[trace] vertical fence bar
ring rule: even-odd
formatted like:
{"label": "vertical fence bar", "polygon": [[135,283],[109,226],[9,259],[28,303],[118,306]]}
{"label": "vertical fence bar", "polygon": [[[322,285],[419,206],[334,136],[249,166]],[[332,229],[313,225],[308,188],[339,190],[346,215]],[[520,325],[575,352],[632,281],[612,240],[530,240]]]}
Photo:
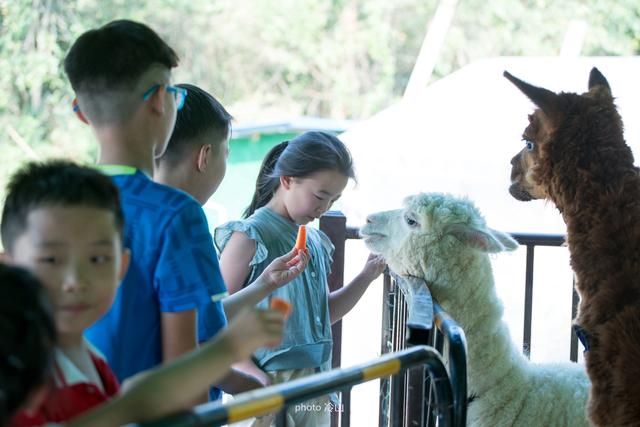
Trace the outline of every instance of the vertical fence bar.
{"label": "vertical fence bar", "polygon": [[[340,424],[341,427],[349,427],[350,423],[351,399],[351,394],[350,392],[351,388],[346,390],[342,390],[341,394],[343,398],[341,405],[338,410],[341,415],[340,418],[341,423]],[[344,416],[348,413],[349,415]]]}
{"label": "vertical fence bar", "polygon": [[[320,219],[320,229],[327,235],[334,245],[333,261],[328,281],[330,291],[332,292],[343,287],[344,283],[345,245],[347,237],[346,218],[340,211],[327,211]],[[332,327],[333,346],[332,359],[332,368],[338,368],[341,364],[342,330],[342,322],[338,321]],[[345,427],[349,427],[350,412],[333,411],[331,415],[331,427],[338,427],[339,424]],[[350,403],[350,390],[344,390],[341,394],[341,401],[346,401]],[[340,417],[344,420],[340,423]],[[346,425],[344,419],[346,419]]]}
{"label": "vertical fence bar", "polygon": [[404,427],[403,418],[404,400],[405,372],[394,375],[392,378],[392,394],[391,398],[390,425],[393,427]]}
{"label": "vertical fence bar", "polygon": [[406,372],[407,380],[406,403],[405,401],[406,426],[410,427],[417,426],[423,426],[424,422],[423,403],[425,399],[424,390],[424,378],[426,374],[425,370],[421,367],[417,367],[409,370]]}
{"label": "vertical fence bar", "polygon": [[[391,403],[392,407],[391,416],[391,425],[394,427],[405,427],[405,407],[406,385],[406,372],[393,376],[392,381],[392,396]],[[393,285],[394,305],[394,322],[393,327],[395,330],[393,346],[393,351],[396,351],[404,346],[404,323],[406,305],[402,294],[394,283]]]}
{"label": "vertical fence bar", "polygon": [[[393,347],[393,334],[392,321],[394,314],[394,297],[391,288],[391,282],[389,274],[384,274],[383,279],[382,303],[383,303],[381,338],[381,354],[385,354],[391,352]],[[379,418],[379,427],[389,427],[391,387],[391,381],[390,377],[380,378]]]}
{"label": "vertical fence bar", "polygon": [[532,315],[532,304],[533,282],[533,275],[534,255],[535,245],[531,244],[527,244],[526,261],[525,295],[524,320],[523,347],[523,353],[528,358],[530,357],[531,345]]}
{"label": "vertical fence bar", "polygon": [[[426,393],[427,398],[423,405],[423,411],[425,412],[426,422],[426,427],[434,427],[436,423],[436,417],[432,415],[431,407],[430,403],[434,400],[435,396],[430,377],[426,377],[424,382],[424,386]],[[438,331],[435,327],[431,329],[428,339],[428,345],[435,347],[437,340]]]}
{"label": "vertical fence bar", "polygon": [[286,407],[276,413],[275,420],[275,427],[290,427],[288,426],[287,425],[287,417],[286,415],[287,409]]}

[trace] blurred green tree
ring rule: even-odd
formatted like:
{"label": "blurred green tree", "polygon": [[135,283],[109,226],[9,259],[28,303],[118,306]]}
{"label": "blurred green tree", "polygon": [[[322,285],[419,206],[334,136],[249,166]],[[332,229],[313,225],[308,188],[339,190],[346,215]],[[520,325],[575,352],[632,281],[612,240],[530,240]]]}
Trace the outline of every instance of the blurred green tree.
{"label": "blurred green tree", "polygon": [[[158,31],[180,54],[181,63],[174,75],[177,82],[194,82],[208,89],[223,101],[234,115],[242,120],[248,120],[306,114],[337,118],[365,118],[391,104],[402,95],[429,22],[438,4],[436,0],[244,0],[161,0],[144,2],[84,0],[0,0],[0,189],[4,188],[7,176],[22,162],[29,158],[66,157],[89,162],[95,158],[97,149],[88,128],[73,118],[70,108],[73,95],[62,70],[62,60],[71,43],[84,31],[117,18],[129,18],[145,22]],[[432,80],[447,74],[478,58],[502,55],[557,55],[566,30],[571,20],[580,19],[589,25],[582,53],[586,55],[632,55],[640,53],[640,3],[636,0],[601,1],[571,0],[460,0]]]}

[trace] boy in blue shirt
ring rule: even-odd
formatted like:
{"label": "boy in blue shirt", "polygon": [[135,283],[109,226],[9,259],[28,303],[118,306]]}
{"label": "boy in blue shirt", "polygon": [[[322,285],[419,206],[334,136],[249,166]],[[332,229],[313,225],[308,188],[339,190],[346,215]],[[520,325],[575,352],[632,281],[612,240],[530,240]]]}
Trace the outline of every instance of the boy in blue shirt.
{"label": "boy in blue shirt", "polygon": [[[88,339],[103,352],[120,381],[137,373],[174,358],[197,347],[197,337],[209,339],[227,324],[221,300],[227,295],[204,214],[198,202],[187,194],[152,181],[155,158],[163,154],[175,122],[176,113],[183,105],[187,91],[171,85],[171,69],[178,64],[177,54],[152,30],[143,24],[126,20],[117,20],[83,34],[74,43],[65,59],[65,70],[77,97],[73,107],[79,117],[90,124],[100,146],[99,167],[111,177],[120,190],[125,220],[125,244],[132,252],[131,265],[117,293],[112,309],[87,332]],[[308,261],[306,254],[297,255],[293,250],[277,262],[263,280],[264,285],[284,284],[295,277]],[[249,306],[253,300],[240,299],[237,306]],[[197,312],[201,306],[208,309]]]}
{"label": "boy in blue shirt", "polygon": [[[157,160],[154,181],[182,190],[197,199],[203,206],[215,192],[221,183],[226,173],[226,165],[229,152],[229,141],[231,134],[231,123],[233,118],[220,102],[209,93],[197,86],[189,84],[180,84],[176,86],[187,90],[188,95],[184,107],[177,115],[176,124],[164,154]],[[261,385],[266,386],[270,384],[269,378],[258,368],[247,361],[236,365],[234,378],[229,378],[222,387],[225,392],[233,394],[253,389],[252,383],[256,381]],[[260,302],[256,297],[253,303]]]}

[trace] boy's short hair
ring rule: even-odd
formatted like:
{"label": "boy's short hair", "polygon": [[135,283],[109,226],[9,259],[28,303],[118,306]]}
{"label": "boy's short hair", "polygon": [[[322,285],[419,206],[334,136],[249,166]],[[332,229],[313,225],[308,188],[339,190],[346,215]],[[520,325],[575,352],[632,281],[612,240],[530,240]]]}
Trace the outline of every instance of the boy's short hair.
{"label": "boy's short hair", "polygon": [[50,375],[56,341],[56,330],[51,306],[38,279],[22,268],[8,266],[0,263],[0,426],[8,425],[12,415],[16,411],[24,404],[29,395],[45,382]]}
{"label": "boy's short hair", "polygon": [[45,162],[32,162],[25,165],[12,176],[7,187],[7,194],[0,226],[1,239],[5,249],[11,254],[16,239],[24,232],[27,226],[28,213],[38,208],[59,206],[63,207],[72,206],[83,206],[100,208],[113,212],[115,219],[115,227],[123,238],[124,218],[120,204],[118,189],[109,177],[95,169],[81,166],[69,161],[59,160]]}
{"label": "boy's short hair", "polygon": [[[144,24],[128,20],[115,20],[99,28],[90,30],[82,34],[73,44],[64,61],[64,69],[76,94],[82,110],[91,120],[99,124],[117,119],[123,119],[129,116],[130,111],[120,111],[127,110],[127,100],[118,99],[130,94],[136,89],[142,75],[154,65],[164,66],[168,70],[178,65],[178,57],[174,50],[169,46],[150,28]],[[103,104],[105,99],[112,101],[112,108]],[[97,103],[98,97],[103,103]],[[113,94],[120,94],[119,98]]]}
{"label": "boy's short hair", "polygon": [[188,93],[183,107],[177,114],[176,122],[166,150],[160,160],[167,161],[171,164],[177,164],[183,159],[191,144],[196,143],[198,138],[207,132],[212,132],[215,136],[215,143],[221,143],[229,134],[233,118],[222,105],[219,101],[206,91],[194,85],[188,84],[178,84],[177,86],[187,89]]}
{"label": "boy's short hair", "polygon": [[90,30],[81,35],[73,44],[64,61],[64,68],[73,88],[77,92],[103,91],[115,88],[132,88],[143,73],[149,69],[153,64],[163,64],[168,70],[178,65],[178,58],[174,50],[170,47],[150,28],[144,24],[128,20],[115,20],[97,29]]}

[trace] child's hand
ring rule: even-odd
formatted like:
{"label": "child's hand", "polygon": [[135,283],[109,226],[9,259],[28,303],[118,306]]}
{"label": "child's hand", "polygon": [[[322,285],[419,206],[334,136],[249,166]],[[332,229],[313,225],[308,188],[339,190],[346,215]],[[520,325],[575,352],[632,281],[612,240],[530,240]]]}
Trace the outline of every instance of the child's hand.
{"label": "child's hand", "polygon": [[280,311],[271,309],[265,310],[251,308],[239,314],[236,319],[230,323],[227,333],[231,344],[232,351],[236,351],[236,359],[246,359],[257,349],[261,347],[275,347],[281,342],[285,321],[285,314]]}
{"label": "child's hand", "polygon": [[360,275],[366,280],[370,283],[378,277],[383,273],[386,266],[385,262],[381,256],[375,255],[370,253]]}
{"label": "child's hand", "polygon": [[308,250],[300,251],[294,248],[288,253],[272,261],[262,273],[259,277],[265,284],[272,291],[281,287],[297,277],[308,265],[310,258]]}

